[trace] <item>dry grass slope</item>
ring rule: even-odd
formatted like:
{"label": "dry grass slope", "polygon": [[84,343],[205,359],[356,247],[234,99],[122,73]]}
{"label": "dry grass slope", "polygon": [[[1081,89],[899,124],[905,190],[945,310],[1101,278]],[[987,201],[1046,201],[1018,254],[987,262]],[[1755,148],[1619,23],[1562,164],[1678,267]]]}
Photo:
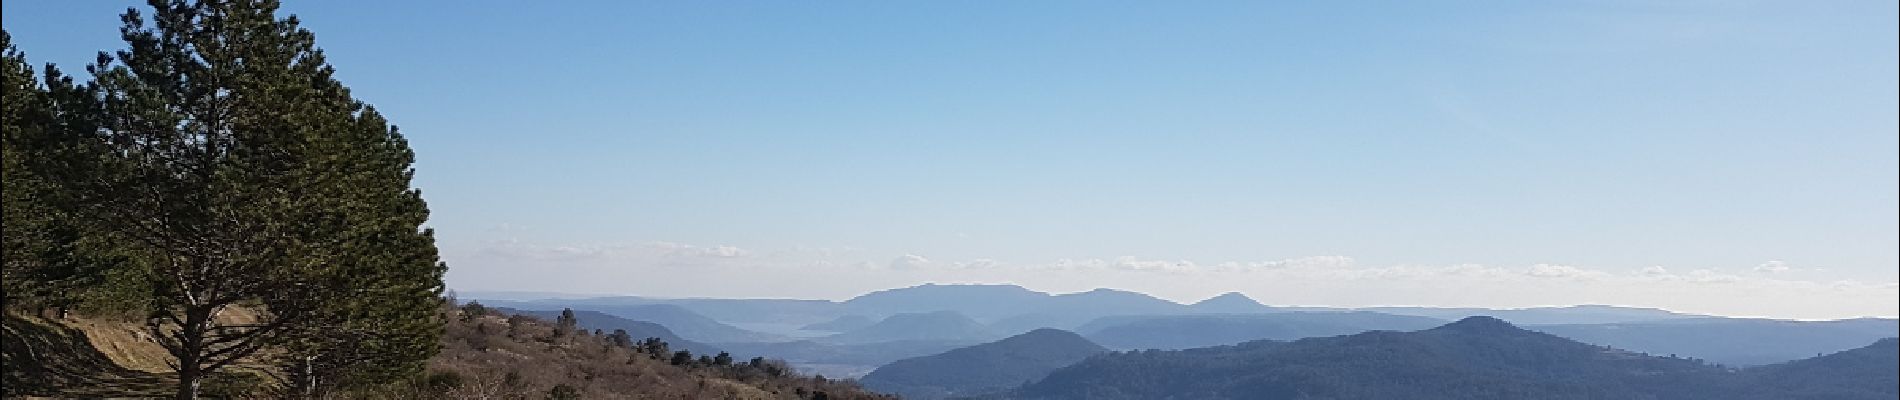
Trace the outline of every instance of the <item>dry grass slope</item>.
{"label": "dry grass slope", "polygon": [[690,362],[675,365],[674,354],[651,354],[636,347],[617,344],[610,337],[577,330],[568,334],[558,334],[556,325],[526,316],[505,316],[491,311],[477,316],[454,310],[444,334],[442,353],[432,359],[425,376],[402,387],[382,390],[371,397],[410,398],[532,398],[551,397],[564,386],[580,398],[683,399],[888,399],[893,397],[867,392],[852,382],[794,375],[782,362],[737,360],[723,364],[706,362],[711,355],[693,355]]}
{"label": "dry grass slope", "polygon": [[[861,389],[853,382],[795,375],[781,360],[715,360],[709,355],[693,355],[681,363],[671,351],[644,350],[607,336],[583,331],[563,332],[554,324],[524,316],[510,316],[484,310],[478,315],[446,307],[447,320],[440,353],[429,361],[425,374],[406,381],[371,387],[350,388],[326,397],[380,399],[555,398],[615,399],[893,399]],[[72,317],[56,320],[8,311],[5,320],[5,397],[36,396],[75,398],[168,396],[172,385],[165,351],[150,339],[141,324],[96,317]],[[271,386],[243,388],[249,393],[220,393],[237,397],[271,397]]]}
{"label": "dry grass slope", "polygon": [[[4,319],[4,383],[6,396],[96,397],[158,396],[169,394],[171,381],[162,374],[127,368],[99,349],[83,329],[41,318],[8,312]],[[127,342],[124,347],[138,347]]]}

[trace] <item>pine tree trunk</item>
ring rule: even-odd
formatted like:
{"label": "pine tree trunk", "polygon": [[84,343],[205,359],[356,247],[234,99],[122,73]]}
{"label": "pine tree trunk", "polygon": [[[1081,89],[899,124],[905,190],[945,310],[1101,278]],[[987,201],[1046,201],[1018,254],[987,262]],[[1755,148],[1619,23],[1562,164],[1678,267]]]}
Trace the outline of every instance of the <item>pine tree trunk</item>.
{"label": "pine tree trunk", "polygon": [[305,398],[314,398],[316,386],[319,382],[314,370],[314,356],[306,356],[303,361],[303,370],[304,380],[302,393]]}
{"label": "pine tree trunk", "polygon": [[178,384],[175,399],[180,400],[193,400],[197,399],[200,380],[198,368],[194,359],[180,366],[178,373]]}
{"label": "pine tree trunk", "polygon": [[211,309],[209,307],[191,306],[185,310],[186,315],[185,322],[178,333],[179,345],[178,360],[178,385],[175,398],[179,400],[194,400],[198,398],[200,384],[203,377],[201,356]]}

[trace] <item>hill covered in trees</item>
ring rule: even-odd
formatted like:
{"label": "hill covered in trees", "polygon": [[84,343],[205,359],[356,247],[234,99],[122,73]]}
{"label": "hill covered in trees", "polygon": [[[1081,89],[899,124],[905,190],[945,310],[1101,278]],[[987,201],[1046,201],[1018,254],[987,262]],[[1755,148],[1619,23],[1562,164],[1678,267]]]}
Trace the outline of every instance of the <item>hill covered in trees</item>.
{"label": "hill covered in trees", "polygon": [[1052,329],[1040,329],[993,342],[953,350],[940,354],[899,360],[879,368],[860,380],[866,387],[883,392],[898,394],[908,399],[937,399],[954,396],[968,396],[1002,391],[1041,378],[1049,372],[1108,350],[1074,333]]}
{"label": "hill covered in trees", "polygon": [[1709,317],[1705,315],[1684,314],[1661,309],[1602,305],[1577,305],[1557,307],[1539,307],[1508,309],[1417,307],[1369,307],[1356,310],[1399,315],[1423,316],[1450,321],[1475,316],[1489,316],[1520,325],[1573,324],[1593,324],[1656,321],[1673,319]]}
{"label": "hill covered in trees", "polygon": [[1886,338],[1864,347],[1813,358],[1772,365],[1749,370],[1753,382],[1752,387],[1762,393],[1783,395],[1787,398],[1831,399],[1861,399],[1896,398],[1896,388],[1900,386],[1900,339]]}
{"label": "hill covered in trees", "polygon": [[1179,349],[1225,345],[1257,340],[1290,340],[1310,337],[1333,336],[1376,330],[1416,330],[1441,325],[1446,321],[1423,317],[1394,315],[1368,312],[1316,312],[1275,312],[1271,313],[1104,317],[1078,328],[1091,340],[1113,349]]}
{"label": "hill covered in trees", "polygon": [[[1034,399],[1141,399],[1164,398],[1243,399],[1396,398],[1421,399],[1782,399],[1791,398],[1890,399],[1900,394],[1900,387],[1869,379],[1874,374],[1890,371],[1898,356],[1880,348],[1893,346],[1886,340],[1867,349],[1776,366],[1736,371],[1692,359],[1660,357],[1580,343],[1548,334],[1526,330],[1491,317],[1471,317],[1439,327],[1415,332],[1376,331],[1351,335],[1284,342],[1262,341],[1230,346],[1174,351],[1135,351],[1098,356],[1050,373],[1048,377],[1010,393],[1008,397]],[[1854,371],[1827,376],[1803,372],[1834,370]],[[1843,387],[1865,388],[1848,392],[1836,390]]]}

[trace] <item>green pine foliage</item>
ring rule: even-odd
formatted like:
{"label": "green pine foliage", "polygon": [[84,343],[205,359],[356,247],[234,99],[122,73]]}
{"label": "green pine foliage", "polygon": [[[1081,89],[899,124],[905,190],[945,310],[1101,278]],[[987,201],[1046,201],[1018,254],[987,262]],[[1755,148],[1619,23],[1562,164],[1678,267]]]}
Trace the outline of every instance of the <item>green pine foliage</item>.
{"label": "green pine foliage", "polygon": [[426,204],[412,185],[414,155],[402,135],[377,110],[353,98],[296,17],[280,18],[272,0],[153,1],[150,13],[134,9],[122,15],[124,49],[100,55],[82,84],[49,66],[40,78],[7,36],[5,68],[5,279],[8,308],[95,306],[143,315],[151,335],[173,356],[178,398],[196,398],[203,379],[236,364],[276,372],[282,388],[301,394],[389,382],[415,375],[437,350],[443,271],[431,232],[421,227],[429,216]]}
{"label": "green pine foliage", "polygon": [[0,42],[4,42],[4,100],[0,102],[4,139],[0,141],[0,171],[4,180],[4,266],[0,268],[0,281],[5,283],[5,301],[10,308],[63,313],[75,307],[97,312],[121,311],[137,307],[136,295],[128,295],[128,274],[113,270],[125,261],[106,238],[84,225],[72,223],[73,192],[59,181],[58,160],[74,155],[81,147],[68,135],[60,134],[64,122],[72,117],[55,111],[55,101],[72,96],[72,82],[49,65],[45,74],[52,87],[43,86],[37,72],[11,41],[11,35],[0,31]]}

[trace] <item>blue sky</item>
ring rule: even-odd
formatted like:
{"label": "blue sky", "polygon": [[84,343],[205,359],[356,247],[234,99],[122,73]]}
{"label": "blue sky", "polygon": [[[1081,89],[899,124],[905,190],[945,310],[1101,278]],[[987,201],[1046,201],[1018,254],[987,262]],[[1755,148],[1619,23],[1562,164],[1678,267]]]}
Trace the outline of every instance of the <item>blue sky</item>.
{"label": "blue sky", "polygon": [[[292,2],[283,11],[301,16],[355,95],[379,107],[409,135],[454,287],[675,296],[844,298],[870,289],[927,282],[1011,282],[1054,292],[1118,286],[1185,301],[1236,289],[1278,304],[1519,306],[1592,302],[1785,317],[1900,315],[1900,197],[1896,4],[1882,1],[1274,2],[566,2],[554,5],[478,2]],[[117,2],[6,2],[4,25],[31,59],[77,72],[98,50],[117,49]]]}

